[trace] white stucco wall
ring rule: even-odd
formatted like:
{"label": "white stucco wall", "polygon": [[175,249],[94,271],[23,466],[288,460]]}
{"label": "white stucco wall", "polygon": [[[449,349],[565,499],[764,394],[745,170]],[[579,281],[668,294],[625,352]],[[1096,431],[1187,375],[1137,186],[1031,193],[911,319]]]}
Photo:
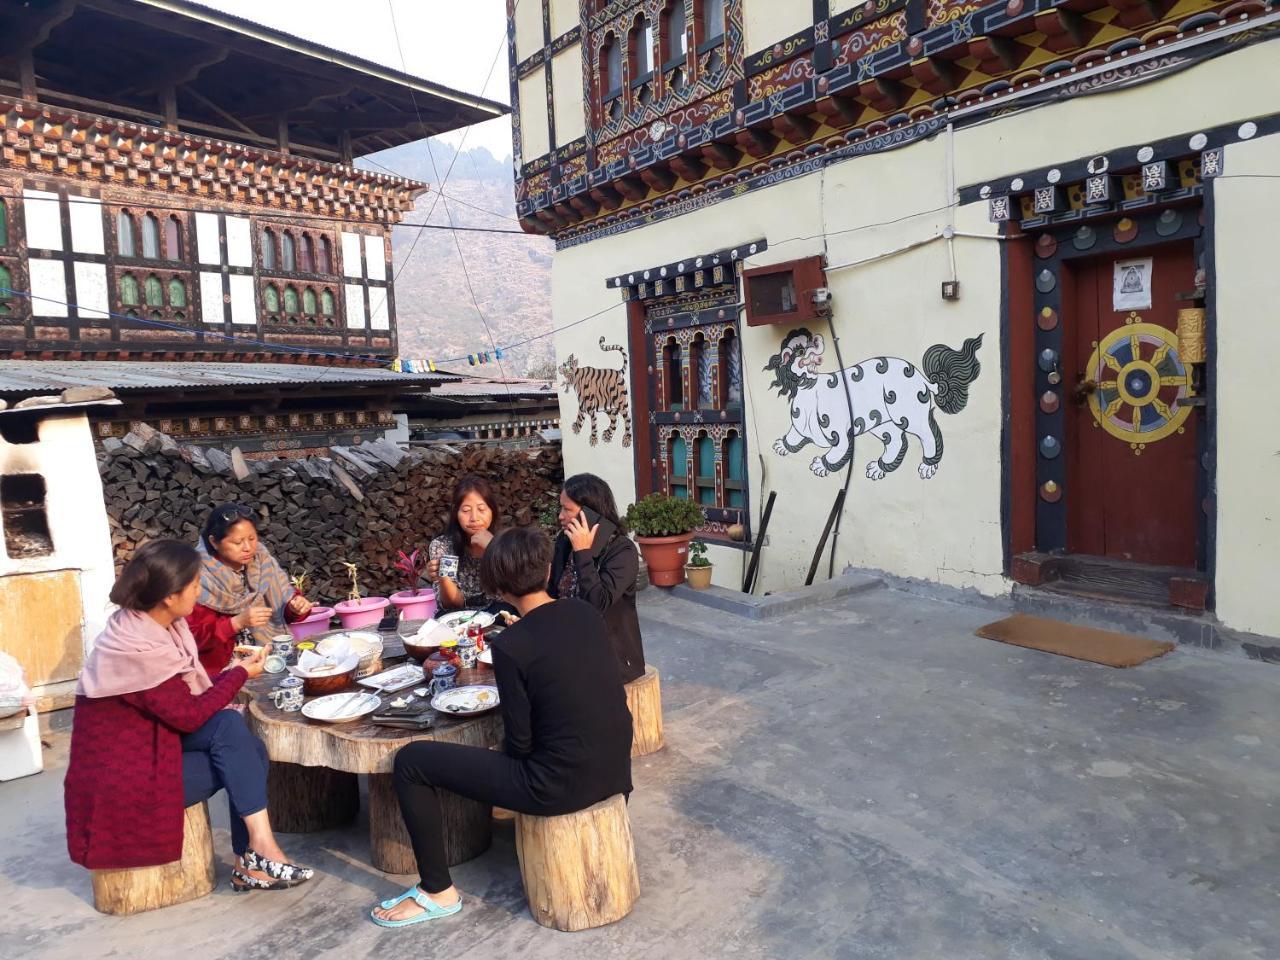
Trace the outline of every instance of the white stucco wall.
{"label": "white stucco wall", "polygon": [[550,151],[545,76],[543,70],[540,69],[519,81],[520,116],[521,120],[521,162],[528,162],[543,156]]}
{"label": "white stucco wall", "polygon": [[522,62],[543,47],[544,36],[542,14],[542,3],[523,0],[516,5],[514,16],[515,24],[517,62]]}
{"label": "white stucco wall", "polygon": [[581,15],[580,0],[549,0],[551,35],[555,40],[579,24]]}
{"label": "white stucco wall", "polygon": [[[919,443],[912,437],[900,470],[877,482],[865,477],[866,465],[878,456],[881,444],[863,435],[855,447],[854,469],[835,566],[856,565],[995,594],[1009,589],[1002,573],[1001,468],[1000,249],[983,202],[954,212],[956,230],[987,238],[958,237],[953,244],[962,299],[944,303],[939,285],[951,272],[947,243],[934,239],[945,225],[948,176],[946,134],[927,142],[846,162],[669,220],[558,252],[553,266],[553,311],[557,327],[607,309],[606,314],[556,335],[557,359],[574,352],[582,364],[617,366],[617,355],[600,353],[598,339],[627,344],[626,309],[605,278],[767,237],[770,249],[747,265],[779,262],[825,252],[831,265],[882,258],[829,273],[845,366],[884,354],[918,364],[925,349],[938,342],[958,349],[966,339],[982,333],[981,370],[965,410],[954,416],[938,415],[945,453],[936,477],[918,477]],[[1223,201],[1217,224],[1221,342],[1234,329],[1234,347],[1219,352],[1219,475],[1218,609],[1228,626],[1280,635],[1280,610],[1262,580],[1280,559],[1280,536],[1256,520],[1257,507],[1280,488],[1276,444],[1259,443],[1246,393],[1270,381],[1261,367],[1275,351],[1259,346],[1265,307],[1277,300],[1263,232],[1280,200],[1280,181],[1226,180],[1215,185]],[[1280,43],[1251,47],[1144,86],[1052,105],[958,131],[954,139],[954,183],[979,183],[1109,150],[1276,112],[1280,107]],[[756,524],[768,490],[780,491],[763,557],[760,590],[777,590],[800,582],[842,479],[812,475],[813,448],[781,458],[771,448],[788,427],[789,407],[768,387],[773,376],[762,371],[787,327],[742,328],[751,510]],[[578,406],[572,394],[563,399],[566,468],[597,471],[613,484],[622,506],[635,495],[633,453],[615,441],[594,447],[570,428]],[[1280,175],[1279,148],[1269,142],[1231,147],[1228,164],[1253,163]],[[714,549],[718,583],[739,582],[746,558],[737,550]],[[1231,242],[1249,254],[1235,269],[1232,299],[1223,299],[1223,263]],[[837,369],[828,330],[817,328],[827,342],[822,371]]]}
{"label": "white stucco wall", "polygon": [[1280,178],[1280,148],[1280,135],[1229,146],[1225,156],[1225,177],[1213,183],[1214,213],[1218,423],[1217,430],[1217,614],[1229,627],[1280,637],[1280,595],[1275,588],[1275,575],[1280,569],[1280,433],[1274,425],[1275,358],[1280,357],[1280,326],[1275,315],[1280,300],[1280,271],[1276,271],[1272,232],[1280,217]]}
{"label": "white stucco wall", "polygon": [[585,136],[585,114],[583,98],[582,44],[573,44],[555,56],[552,62],[552,74],[557,148]]}
{"label": "white stucco wall", "polygon": [[747,53],[755,53],[806,28],[813,23],[813,5],[810,0],[742,0],[746,49]]}

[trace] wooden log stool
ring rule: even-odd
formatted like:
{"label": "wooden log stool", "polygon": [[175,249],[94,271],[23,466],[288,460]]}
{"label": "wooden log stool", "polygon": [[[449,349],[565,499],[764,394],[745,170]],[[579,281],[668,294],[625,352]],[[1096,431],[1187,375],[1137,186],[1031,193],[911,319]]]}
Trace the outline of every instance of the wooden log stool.
{"label": "wooden log stool", "polygon": [[212,892],[215,885],[215,864],[211,829],[206,803],[202,802],[186,807],[182,855],[179,860],[157,866],[98,870],[91,872],[95,909],[104,914],[125,916],[173,905],[202,897]]}
{"label": "wooden log stool", "polygon": [[359,808],[358,775],[325,767],[310,767],[285,762],[271,761],[268,774],[268,808],[273,829],[282,833],[301,833],[332,829],[347,825],[355,819]]}
{"label": "wooden log stool", "polygon": [[594,928],[618,921],[630,913],[639,895],[639,881],[626,798],[619,794],[588,808],[571,814],[550,817],[516,814],[516,847],[525,891],[532,916],[539,924],[568,932]]}
{"label": "wooden log stool", "polygon": [[632,757],[641,757],[655,752],[664,746],[663,721],[659,673],[653,665],[647,665],[644,674],[624,686],[628,706],[633,719]]}

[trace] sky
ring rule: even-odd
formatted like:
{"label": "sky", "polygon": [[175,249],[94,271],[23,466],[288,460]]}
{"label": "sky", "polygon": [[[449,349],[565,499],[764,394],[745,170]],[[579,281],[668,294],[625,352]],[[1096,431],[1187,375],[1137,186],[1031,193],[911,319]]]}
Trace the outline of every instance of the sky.
{"label": "sky", "polygon": [[[198,0],[205,5],[456,89],[506,104],[509,98],[505,0],[277,0]],[[466,147],[484,146],[499,160],[511,155],[512,146],[510,120],[505,117],[469,128]],[[459,132],[439,138],[455,145],[463,135]]]}

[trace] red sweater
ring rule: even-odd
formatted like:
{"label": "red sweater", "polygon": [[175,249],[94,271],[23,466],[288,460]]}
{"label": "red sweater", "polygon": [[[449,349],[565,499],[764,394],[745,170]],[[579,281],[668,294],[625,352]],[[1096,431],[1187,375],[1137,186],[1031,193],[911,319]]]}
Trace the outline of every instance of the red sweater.
{"label": "red sweater", "polygon": [[104,698],[76,697],[69,765],[64,786],[68,851],[72,861],[94,870],[157,865],[181,859],[184,819],[181,734],[195,731],[233,699],[249,675],[236,666],[214,677],[213,686],[199,696],[192,695],[185,681],[178,675],[147,691]]}
{"label": "red sweater", "polygon": [[[186,619],[197,645],[199,660],[211,677],[226,667],[230,661],[236,641],[237,632],[232,624],[233,616],[220,613],[208,607],[198,604]],[[285,613],[286,622],[292,623],[300,618],[287,609]],[[294,596],[300,595],[296,590]]]}

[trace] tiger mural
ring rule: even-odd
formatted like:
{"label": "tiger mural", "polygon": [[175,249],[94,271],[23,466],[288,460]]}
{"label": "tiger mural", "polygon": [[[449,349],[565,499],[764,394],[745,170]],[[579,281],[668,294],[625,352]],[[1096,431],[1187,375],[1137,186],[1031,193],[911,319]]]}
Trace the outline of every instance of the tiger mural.
{"label": "tiger mural", "polygon": [[626,381],[628,362],[624,347],[617,345],[606,345],[606,338],[602,336],[599,341],[600,350],[607,352],[616,351],[623,357],[621,370],[581,366],[572,353],[558,369],[564,380],[563,388],[566,394],[572,389],[577,393],[579,411],[572,427],[575,434],[580,433],[587,415],[591,416],[590,446],[598,444],[596,414],[600,413],[608,418],[609,424],[603,433],[602,440],[606,443],[610,442],[616,432],[616,421],[620,418],[623,426],[622,447],[629,447],[633,439]]}

